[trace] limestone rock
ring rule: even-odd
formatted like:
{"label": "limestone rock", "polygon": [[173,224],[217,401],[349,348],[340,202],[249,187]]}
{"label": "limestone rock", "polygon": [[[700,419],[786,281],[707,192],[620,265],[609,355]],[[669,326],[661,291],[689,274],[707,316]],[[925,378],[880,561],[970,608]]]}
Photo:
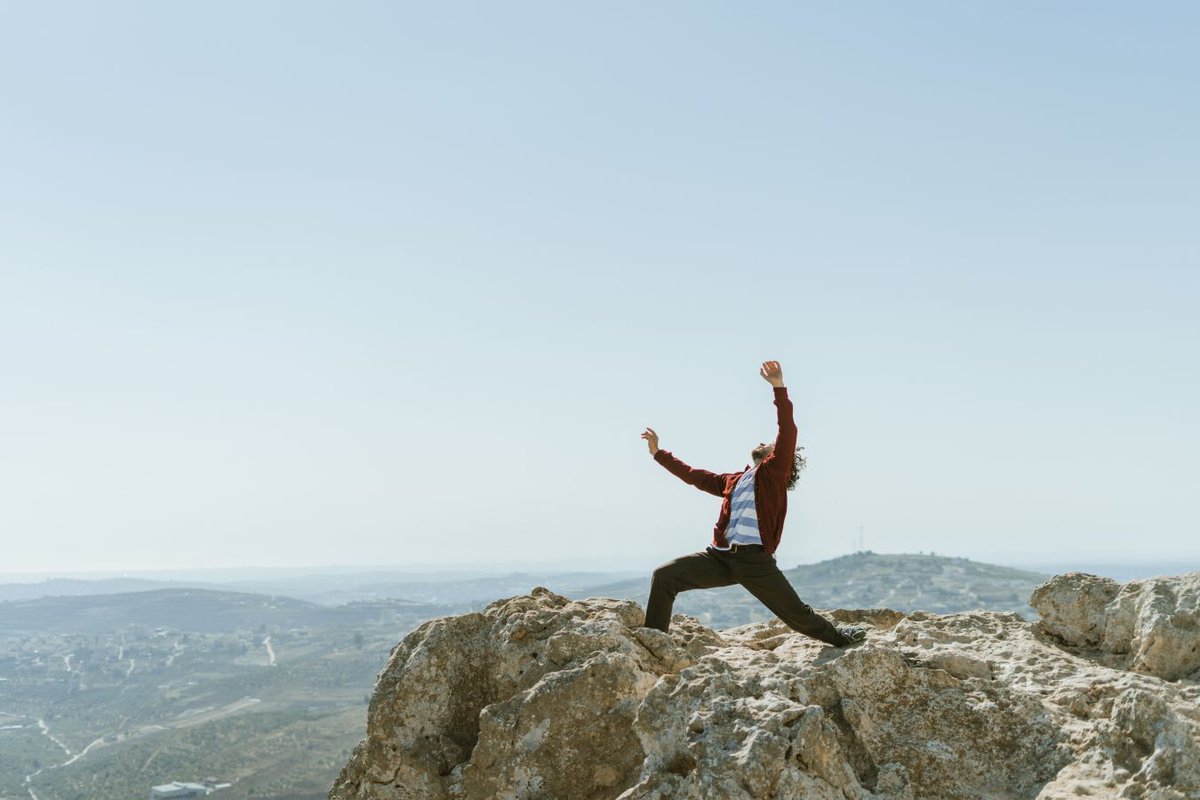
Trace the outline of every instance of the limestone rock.
{"label": "limestone rock", "polygon": [[1073,572],[1056,576],[1034,589],[1030,603],[1041,616],[1044,629],[1068,642],[1080,646],[1097,646],[1103,639],[1107,623],[1106,608],[1120,591],[1120,584],[1113,579],[1082,573]]}
{"label": "limestone rock", "polygon": [[644,757],[631,726],[638,704],[660,676],[694,663],[690,653],[721,645],[720,636],[696,624],[684,625],[672,636],[640,627],[644,614],[634,602],[599,599],[574,602],[539,586],[529,594],[493,603],[479,613],[430,620],[408,635],[393,652],[377,683],[368,713],[368,734],[341,775],[332,797],[417,798],[570,797],[614,796],[635,775]]}
{"label": "limestone rock", "polygon": [[[430,620],[399,643],[378,681],[369,711],[368,732],[331,791],[331,799],[390,798],[409,800],[737,800],[765,798],[827,800],[1123,797],[1144,800],[1200,800],[1200,685],[1185,668],[1198,636],[1187,623],[1199,575],[1122,585],[1072,573],[1039,587],[1043,620],[1033,624],[1015,613],[905,614],[885,609],[833,611],[832,617],[871,629],[865,643],[836,649],[789,630],[778,620],[715,632],[676,614],[670,635],[641,627],[644,612],[633,602],[599,598],[571,601],[540,586],[527,595],[497,601],[478,613]],[[1126,653],[1104,650],[1125,638]]]}
{"label": "limestone rock", "polygon": [[1069,573],[1055,577],[1038,587],[1032,595],[1031,604],[1042,615],[1041,629],[1061,640],[1064,645],[1081,650],[1093,650],[1112,657],[1103,660],[1111,666],[1142,672],[1171,680],[1189,677],[1193,680],[1200,678],[1200,572],[1177,578],[1157,578],[1135,581],[1122,585],[1110,579],[1082,573]]}

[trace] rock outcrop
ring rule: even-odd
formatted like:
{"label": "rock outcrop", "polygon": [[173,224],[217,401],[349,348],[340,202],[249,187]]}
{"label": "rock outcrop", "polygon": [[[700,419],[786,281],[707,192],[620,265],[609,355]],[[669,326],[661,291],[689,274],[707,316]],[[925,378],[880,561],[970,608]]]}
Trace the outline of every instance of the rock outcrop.
{"label": "rock outcrop", "polygon": [[1200,572],[1177,578],[1158,578],[1134,581],[1123,585],[1113,580],[1083,573],[1069,573],[1051,579],[1037,588],[1031,598],[1031,604],[1042,616],[1042,629],[1072,648],[1095,651],[1093,655],[1113,667],[1137,671],[1171,680],[1191,677],[1194,681],[1200,672]]}
{"label": "rock outcrop", "polygon": [[378,681],[369,711],[368,731],[330,793],[331,799],[374,798],[393,800],[603,800],[797,798],[816,800],[1119,797],[1141,800],[1200,799],[1200,723],[1196,617],[1197,575],[1122,585],[1074,573],[1049,580],[1033,596],[1043,619],[1032,623],[1013,613],[909,614],[883,609],[830,612],[840,621],[861,623],[872,630],[865,643],[836,649],[791,631],[777,620],[715,632],[676,614],[670,635],[642,627],[643,611],[635,602],[600,598],[572,601],[541,587],[470,614],[429,620],[398,644]]}

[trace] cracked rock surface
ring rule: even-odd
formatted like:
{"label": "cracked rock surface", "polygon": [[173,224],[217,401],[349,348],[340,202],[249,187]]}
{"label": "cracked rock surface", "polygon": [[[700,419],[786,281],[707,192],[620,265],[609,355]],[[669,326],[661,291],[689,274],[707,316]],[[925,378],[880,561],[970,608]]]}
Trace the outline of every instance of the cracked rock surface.
{"label": "cracked rock surface", "polygon": [[1093,657],[1117,668],[1137,671],[1171,680],[1200,677],[1200,576],[1199,572],[1179,577],[1160,577],[1121,584],[1113,580],[1084,573],[1069,573],[1052,578],[1034,591],[1030,604],[1042,615],[1042,630],[1058,638],[1065,645],[1083,652],[1090,651]]}
{"label": "cracked rock surface", "polygon": [[330,792],[331,799],[382,798],[401,800],[609,800],[748,798],[858,799],[1123,797],[1138,800],[1194,800],[1200,797],[1200,692],[1195,601],[1200,574],[1121,585],[1073,572],[1050,580],[1034,593],[1041,620],[985,611],[946,615],[876,609],[830,611],[839,623],[854,622],[871,629],[865,643],[836,649],[792,631],[777,620],[715,632],[677,614],[669,634],[642,627],[643,609],[634,602],[601,598],[570,600],[544,588],[489,604],[482,612],[429,620],[403,639],[379,677],[368,713],[368,731]]}

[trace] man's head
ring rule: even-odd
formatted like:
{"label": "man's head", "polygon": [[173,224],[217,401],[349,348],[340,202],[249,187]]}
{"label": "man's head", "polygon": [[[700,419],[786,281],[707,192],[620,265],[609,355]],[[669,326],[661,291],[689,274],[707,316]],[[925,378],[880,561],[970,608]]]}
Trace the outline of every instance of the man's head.
{"label": "man's head", "polygon": [[[808,464],[802,452],[804,447],[798,447],[794,453],[791,471],[786,489],[790,491],[795,488],[801,471]],[[761,442],[750,452],[755,466],[759,465],[769,456],[773,453],[774,447],[773,443]]]}
{"label": "man's head", "polygon": [[756,465],[760,464],[765,458],[773,452],[773,444],[765,442],[760,442],[751,452],[753,463]]}

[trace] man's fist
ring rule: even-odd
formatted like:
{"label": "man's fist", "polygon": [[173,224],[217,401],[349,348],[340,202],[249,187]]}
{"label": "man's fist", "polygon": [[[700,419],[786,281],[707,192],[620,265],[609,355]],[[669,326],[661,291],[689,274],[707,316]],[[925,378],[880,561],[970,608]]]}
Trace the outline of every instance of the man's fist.
{"label": "man's fist", "polygon": [[659,442],[657,433],[650,428],[647,428],[640,436],[647,441],[650,454],[655,455],[659,449]]}
{"label": "man's fist", "polygon": [[782,369],[778,361],[765,361],[760,368],[760,375],[774,387],[778,388],[784,386]]}

